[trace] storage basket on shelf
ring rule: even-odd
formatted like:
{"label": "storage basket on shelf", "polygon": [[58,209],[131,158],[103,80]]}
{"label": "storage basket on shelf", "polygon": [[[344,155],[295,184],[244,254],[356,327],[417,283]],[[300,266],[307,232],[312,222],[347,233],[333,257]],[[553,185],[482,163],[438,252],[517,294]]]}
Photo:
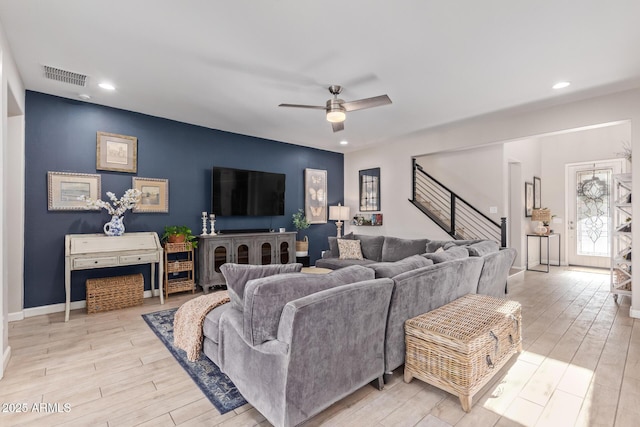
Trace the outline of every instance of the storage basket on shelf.
{"label": "storage basket on shelf", "polygon": [[166,298],[169,294],[186,291],[195,292],[193,246],[190,242],[168,243],[164,244],[164,289]]}
{"label": "storage basket on shelf", "polygon": [[144,282],[143,275],[139,273],[138,274],[92,279],[86,279],[86,304],[88,313],[94,313],[124,308],[143,304]]}
{"label": "storage basket on shelf", "polygon": [[296,256],[306,256],[308,253],[308,245],[309,245],[307,236],[305,236],[303,241],[296,241]]}
{"label": "storage basket on shelf", "polygon": [[521,306],[518,302],[476,294],[469,294],[439,308],[405,321],[406,358],[404,376],[405,382],[410,382],[414,377],[458,396],[463,409],[468,413],[471,408],[473,395],[489,382],[495,373],[509,360],[511,355],[522,350],[521,335]]}

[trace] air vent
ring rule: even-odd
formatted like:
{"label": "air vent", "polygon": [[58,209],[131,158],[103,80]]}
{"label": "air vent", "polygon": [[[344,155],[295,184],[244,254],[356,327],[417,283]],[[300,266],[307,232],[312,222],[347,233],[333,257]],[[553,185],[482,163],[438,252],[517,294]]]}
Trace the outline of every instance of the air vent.
{"label": "air vent", "polygon": [[44,73],[46,78],[66,83],[84,87],[86,86],[86,82],[87,76],[85,75],[45,65],[44,68]]}

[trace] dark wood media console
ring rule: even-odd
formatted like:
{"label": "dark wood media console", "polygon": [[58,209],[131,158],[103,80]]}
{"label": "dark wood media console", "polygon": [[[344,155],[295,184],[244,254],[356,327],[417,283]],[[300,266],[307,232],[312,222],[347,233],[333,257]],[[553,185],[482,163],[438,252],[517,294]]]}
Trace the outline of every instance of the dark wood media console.
{"label": "dark wood media console", "polygon": [[296,262],[295,247],[296,232],[273,232],[245,233],[237,233],[199,236],[198,255],[197,283],[207,293],[211,288],[219,286],[226,286],[225,280],[220,270],[220,266],[228,262],[243,264],[263,265],[270,264],[286,264]]}

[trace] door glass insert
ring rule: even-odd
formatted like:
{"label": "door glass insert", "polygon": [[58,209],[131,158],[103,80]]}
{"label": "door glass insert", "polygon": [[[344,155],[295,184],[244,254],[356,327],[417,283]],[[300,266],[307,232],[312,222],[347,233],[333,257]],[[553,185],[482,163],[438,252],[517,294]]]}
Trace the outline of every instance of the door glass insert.
{"label": "door glass insert", "polygon": [[249,249],[247,245],[243,244],[237,247],[237,261],[235,261],[239,264],[249,264]]}
{"label": "door glass insert", "polygon": [[272,263],[271,254],[271,244],[266,242],[261,245],[261,261],[262,265],[267,265]]}
{"label": "door glass insert", "polygon": [[289,246],[288,242],[281,242],[280,247],[280,262],[281,264],[285,264],[289,263]]}
{"label": "door glass insert", "polygon": [[227,262],[227,248],[222,246],[219,246],[215,248],[214,253],[214,271],[220,273],[220,266],[225,263]]}
{"label": "door glass insert", "polygon": [[577,190],[576,211],[576,236],[577,254],[587,256],[610,256],[610,195],[612,172],[611,168],[576,171]]}

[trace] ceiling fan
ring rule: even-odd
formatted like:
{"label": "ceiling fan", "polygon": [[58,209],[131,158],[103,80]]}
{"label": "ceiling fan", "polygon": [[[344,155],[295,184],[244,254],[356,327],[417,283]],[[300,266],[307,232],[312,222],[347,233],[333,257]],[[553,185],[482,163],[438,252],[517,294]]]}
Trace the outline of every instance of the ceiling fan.
{"label": "ceiling fan", "polygon": [[344,127],[344,122],[346,118],[346,112],[354,111],[369,108],[390,104],[393,103],[386,94],[379,96],[347,102],[338,98],[343,88],[338,85],[331,85],[328,89],[333,96],[333,98],[326,101],[326,106],[318,106],[294,104],[280,104],[279,107],[286,107],[318,109],[322,109],[326,111],[326,119],[332,124],[333,132],[343,131]]}

